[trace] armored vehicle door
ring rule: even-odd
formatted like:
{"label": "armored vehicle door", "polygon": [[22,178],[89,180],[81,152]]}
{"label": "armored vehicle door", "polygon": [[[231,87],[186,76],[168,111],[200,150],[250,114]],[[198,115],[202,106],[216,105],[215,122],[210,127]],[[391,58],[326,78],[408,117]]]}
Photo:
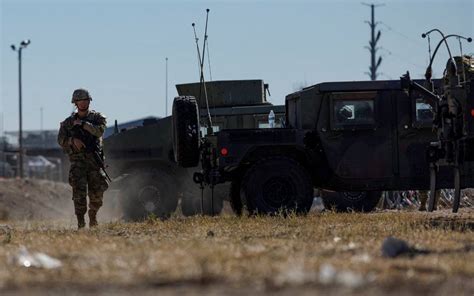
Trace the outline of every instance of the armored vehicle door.
{"label": "armored vehicle door", "polygon": [[356,186],[365,186],[359,182],[363,179],[375,179],[388,178],[393,175],[393,163],[394,157],[392,149],[392,101],[389,91],[375,90],[373,91],[332,92],[325,95],[325,101],[329,110],[328,125],[319,127],[324,148],[329,166],[338,178],[345,179],[345,183],[353,181]]}
{"label": "armored vehicle door", "polygon": [[[434,106],[430,105],[429,100],[424,97],[418,91],[414,90],[409,95],[402,91],[396,92],[397,112],[398,116],[397,125],[398,138],[397,139],[398,151],[396,172],[399,177],[398,184],[398,188],[403,189],[429,189],[429,164],[426,156],[426,152],[431,142],[437,141],[437,136],[433,129],[433,110]],[[453,176],[452,171],[444,167],[440,167],[438,173],[438,184],[440,188],[451,188],[453,180]]]}

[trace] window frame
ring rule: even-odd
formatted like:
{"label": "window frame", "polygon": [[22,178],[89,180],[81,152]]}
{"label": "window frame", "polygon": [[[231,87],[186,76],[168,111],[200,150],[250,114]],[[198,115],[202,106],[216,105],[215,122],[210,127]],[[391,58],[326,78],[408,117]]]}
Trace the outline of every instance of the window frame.
{"label": "window frame", "polygon": [[418,99],[423,99],[426,104],[430,105],[433,109],[437,107],[436,106],[432,106],[427,102],[430,100],[425,99],[420,92],[414,91],[410,94],[411,109],[412,121],[412,126],[415,128],[421,129],[426,128],[432,128],[433,124],[434,116],[434,112],[431,121],[425,120],[427,121],[419,120],[418,121],[417,112],[417,108],[416,104]]}

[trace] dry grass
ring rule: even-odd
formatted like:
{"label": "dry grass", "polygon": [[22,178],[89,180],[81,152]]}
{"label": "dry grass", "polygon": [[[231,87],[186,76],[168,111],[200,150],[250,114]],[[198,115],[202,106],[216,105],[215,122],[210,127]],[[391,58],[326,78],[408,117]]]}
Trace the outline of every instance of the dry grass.
{"label": "dry grass", "polygon": [[[134,224],[114,223],[104,224],[93,230],[77,231],[58,222],[25,222],[9,225],[14,229],[11,240],[3,243],[0,236],[0,292],[23,293],[28,288],[41,294],[50,288],[73,287],[65,291],[86,291],[101,292],[125,287],[143,292],[159,290],[173,294],[177,291],[211,293],[259,293],[302,294],[317,291],[360,294],[403,293],[415,294],[419,292],[442,295],[447,292],[457,294],[474,294],[474,211],[463,209],[460,214],[454,215],[447,212],[432,214],[413,212],[385,212],[366,214],[313,213],[305,217],[273,217],[239,218],[231,216],[183,218],[176,217],[166,221],[152,220]],[[17,252],[21,244],[31,251],[44,252],[62,261],[64,267],[54,270],[26,268],[9,263],[9,258]],[[429,254],[391,259],[381,258],[380,249],[382,242],[388,235],[404,239],[419,249],[430,250]],[[348,280],[341,279],[325,280],[322,273],[330,265],[338,274],[345,273]]]}

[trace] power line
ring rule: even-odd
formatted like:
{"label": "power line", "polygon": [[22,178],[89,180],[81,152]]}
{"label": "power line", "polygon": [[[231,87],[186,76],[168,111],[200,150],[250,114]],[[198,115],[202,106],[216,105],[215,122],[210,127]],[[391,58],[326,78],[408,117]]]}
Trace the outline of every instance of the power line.
{"label": "power line", "polygon": [[382,22],[378,22],[382,25],[389,31],[390,31],[402,37],[411,42],[417,46],[421,48],[423,48],[425,47],[421,45],[420,41],[418,41],[397,30],[393,29],[394,28],[390,26],[384,22],[380,21]]}
{"label": "power line", "polygon": [[[418,68],[425,69],[427,67],[420,64],[415,63],[404,57],[398,54],[384,48],[385,47],[381,47],[378,49],[383,50],[388,54],[388,55],[397,59],[407,64],[409,64]],[[429,63],[428,61],[427,65]]]}

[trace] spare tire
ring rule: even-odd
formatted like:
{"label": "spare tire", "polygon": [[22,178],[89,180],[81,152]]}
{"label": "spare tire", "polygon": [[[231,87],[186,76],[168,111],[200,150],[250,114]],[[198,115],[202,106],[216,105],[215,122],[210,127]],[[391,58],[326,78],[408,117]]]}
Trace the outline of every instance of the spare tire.
{"label": "spare tire", "polygon": [[354,211],[359,212],[370,212],[374,210],[378,203],[380,199],[382,194],[380,191],[352,192],[336,192],[321,190],[321,196],[324,205],[326,209],[330,210],[334,210],[340,212]]}
{"label": "spare tire", "polygon": [[198,166],[199,161],[200,128],[199,117],[199,110],[197,102],[195,98],[191,96],[179,96],[174,99],[172,111],[173,125],[173,147],[175,159],[178,165],[185,168]]}

